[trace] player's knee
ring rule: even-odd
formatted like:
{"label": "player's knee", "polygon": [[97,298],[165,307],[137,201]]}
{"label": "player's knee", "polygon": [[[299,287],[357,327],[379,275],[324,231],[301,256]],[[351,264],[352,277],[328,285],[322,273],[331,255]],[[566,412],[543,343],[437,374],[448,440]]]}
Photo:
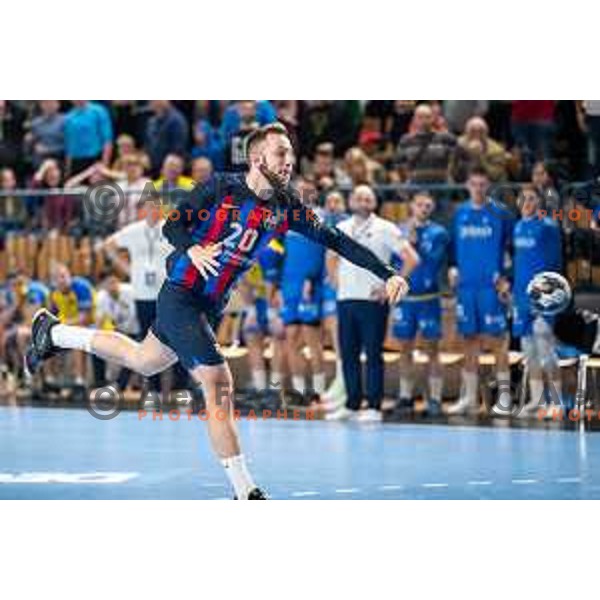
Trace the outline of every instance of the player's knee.
{"label": "player's knee", "polygon": [[142,350],[136,350],[131,357],[131,366],[132,370],[147,378],[155,375],[161,371],[154,362],[149,360],[147,355]]}

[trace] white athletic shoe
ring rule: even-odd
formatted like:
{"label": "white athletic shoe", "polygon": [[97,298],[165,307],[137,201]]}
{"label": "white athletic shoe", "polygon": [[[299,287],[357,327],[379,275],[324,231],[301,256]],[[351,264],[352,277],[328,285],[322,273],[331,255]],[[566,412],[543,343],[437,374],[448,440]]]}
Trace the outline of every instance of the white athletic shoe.
{"label": "white athletic shoe", "polygon": [[326,413],[325,420],[330,421],[344,421],[353,418],[354,412],[355,411],[351,411],[344,406],[341,406],[336,410]]}
{"label": "white athletic shoe", "polygon": [[352,420],[361,423],[377,423],[382,421],[382,415],[380,411],[373,409],[366,409],[358,412]]}
{"label": "white athletic shoe", "polygon": [[457,401],[447,408],[446,413],[449,416],[460,416],[468,414],[478,414],[479,410],[479,406],[478,402],[474,402],[470,401],[467,397],[462,397]]}
{"label": "white athletic shoe", "polygon": [[342,377],[336,377],[333,381],[329,387],[322,396],[325,401],[334,400],[338,398],[346,396],[346,392],[344,382]]}
{"label": "white athletic shoe", "polygon": [[339,396],[332,398],[324,398],[322,404],[325,410],[329,412],[334,412],[338,410],[346,404],[347,399],[345,395]]}

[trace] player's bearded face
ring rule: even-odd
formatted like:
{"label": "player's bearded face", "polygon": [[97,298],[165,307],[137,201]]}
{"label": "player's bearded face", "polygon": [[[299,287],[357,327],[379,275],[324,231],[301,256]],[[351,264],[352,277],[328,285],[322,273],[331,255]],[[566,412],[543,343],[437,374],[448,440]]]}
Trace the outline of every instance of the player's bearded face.
{"label": "player's bearded face", "polygon": [[288,138],[279,134],[278,136],[268,136],[263,147],[261,158],[269,170],[279,176],[286,185],[289,182],[292,175],[295,158],[292,146]]}

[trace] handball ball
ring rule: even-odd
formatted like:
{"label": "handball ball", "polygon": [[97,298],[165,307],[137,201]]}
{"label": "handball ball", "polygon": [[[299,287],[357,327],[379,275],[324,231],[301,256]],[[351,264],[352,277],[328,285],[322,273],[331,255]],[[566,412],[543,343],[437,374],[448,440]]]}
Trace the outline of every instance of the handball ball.
{"label": "handball ball", "polygon": [[554,272],[542,272],[535,276],[528,285],[527,291],[532,311],[545,316],[553,316],[565,310],[570,303],[572,296],[571,288],[567,280],[561,274]]}

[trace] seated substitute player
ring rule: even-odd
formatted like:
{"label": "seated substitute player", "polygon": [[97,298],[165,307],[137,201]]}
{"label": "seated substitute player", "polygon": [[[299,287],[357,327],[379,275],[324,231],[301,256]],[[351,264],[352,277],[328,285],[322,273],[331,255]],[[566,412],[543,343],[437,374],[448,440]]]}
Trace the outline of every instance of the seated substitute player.
{"label": "seated substitute player", "polygon": [[393,310],[393,334],[400,342],[400,391],[398,404],[395,412],[400,417],[413,410],[413,377],[414,367],[412,359],[417,333],[422,335],[423,349],[429,358],[428,376],[429,394],[425,410],[429,416],[439,416],[441,412],[441,404],[443,383],[441,366],[439,359],[439,342],[442,333],[441,320],[441,306],[439,285],[441,270],[444,265],[449,239],[446,229],[429,219],[435,207],[435,202],[431,195],[425,192],[417,192],[410,203],[411,217],[406,227],[402,228],[407,239],[412,245],[418,255],[419,263],[410,274],[409,281],[411,292]]}
{"label": "seated substitute player", "polygon": [[537,214],[541,199],[533,185],[525,185],[520,194],[519,203],[521,218],[515,225],[513,236],[514,257],[513,310],[513,336],[521,338],[521,348],[527,358],[529,373],[529,401],[523,408],[520,414],[526,416],[533,414],[540,406],[544,405],[544,373],[549,381],[553,404],[559,404],[561,400],[561,385],[560,370],[554,348],[546,348],[546,340],[552,339],[551,328],[551,321],[541,317],[535,318],[527,291],[527,287],[536,275],[545,271],[561,272],[561,242],[560,229],[557,222],[547,217],[542,218]]}
{"label": "seated substitute player", "polygon": [[489,178],[484,169],[473,169],[470,174],[466,184],[471,197],[457,209],[453,222],[451,236],[452,251],[451,258],[456,264],[449,271],[449,284],[457,289],[457,327],[465,342],[465,354],[462,396],[448,410],[449,415],[479,412],[478,374],[479,368],[479,355],[483,348],[489,348],[495,357],[497,380],[501,391],[491,414],[508,414],[512,400],[507,384],[510,380],[508,350],[506,303],[502,300],[507,297],[510,287],[507,279],[504,275],[505,255],[512,229],[512,218],[508,213],[488,200]]}
{"label": "seated substitute player", "polygon": [[284,126],[272,124],[254,131],[247,139],[248,173],[216,176],[206,185],[194,188],[187,201],[171,214],[164,230],[167,238],[176,249],[168,258],[168,279],[160,291],[156,322],[141,344],[121,334],[58,324],[51,314],[44,311],[37,314],[32,323],[32,342],[26,361],[29,372],[33,371],[47,358],[61,348],[82,349],[146,375],[162,371],[179,360],[203,389],[209,417],[207,423],[210,440],[234,488],[236,497],[242,499],[266,499],[266,494],[255,485],[240,449],[233,408],[233,384],[231,372],[216,342],[212,325],[218,318],[238,278],[249,268],[260,251],[276,236],[290,229],[298,231],[330,248],[384,280],[387,299],[394,304],[407,292],[407,282],[371,252],[336,229],[325,227],[310,209],[303,206],[289,185],[294,163],[294,151]]}
{"label": "seated substitute player", "polygon": [[[95,289],[89,280],[80,276],[73,277],[68,267],[61,263],[57,263],[52,266],[51,274],[52,288],[48,300],[50,312],[56,316],[56,321],[64,325],[89,327],[94,324]],[[71,353],[75,374],[74,385],[85,386],[87,379],[86,370],[87,363],[85,355],[80,351]]]}

